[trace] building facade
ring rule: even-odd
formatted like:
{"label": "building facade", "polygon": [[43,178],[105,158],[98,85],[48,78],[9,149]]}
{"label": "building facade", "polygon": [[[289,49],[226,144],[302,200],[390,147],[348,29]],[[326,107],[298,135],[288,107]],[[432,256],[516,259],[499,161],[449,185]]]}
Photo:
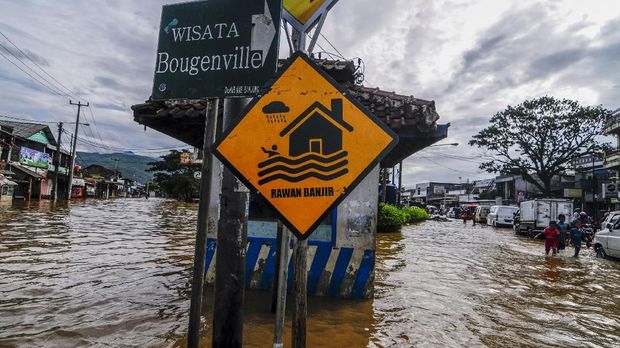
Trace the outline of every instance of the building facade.
{"label": "building facade", "polygon": [[68,187],[68,169],[70,165],[70,154],[58,149],[58,144],[49,126],[35,123],[17,122],[0,120],[0,149],[0,173],[17,184],[14,188],[13,198],[29,200],[34,199],[49,199],[53,192],[53,182],[56,170],[55,164],[57,160],[60,164],[58,170],[58,194],[65,193]]}
{"label": "building facade", "polygon": [[[613,113],[610,118],[605,122],[604,133],[609,136],[614,136],[616,139],[615,148],[606,154],[605,159],[604,167],[611,171],[610,182],[618,184],[617,180],[620,174],[620,109],[616,109]],[[617,198],[609,198],[610,209],[616,210],[620,209],[620,203]]]}

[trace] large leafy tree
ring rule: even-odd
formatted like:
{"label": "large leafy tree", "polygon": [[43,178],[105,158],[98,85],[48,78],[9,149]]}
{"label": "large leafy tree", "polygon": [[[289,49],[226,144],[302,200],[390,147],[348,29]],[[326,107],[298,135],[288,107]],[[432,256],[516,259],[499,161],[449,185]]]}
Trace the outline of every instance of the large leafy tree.
{"label": "large leafy tree", "polygon": [[150,166],[149,171],[156,172],[153,179],[157,184],[162,192],[167,196],[178,200],[189,201],[194,197],[198,197],[199,184],[198,180],[194,179],[193,174],[197,167],[190,165],[183,165],[181,162],[181,151],[172,150],[169,154],[162,156],[160,161],[148,163]]}
{"label": "large leafy tree", "polygon": [[475,135],[468,143],[490,151],[494,159],[481,163],[480,168],[489,172],[519,175],[542,191],[546,195],[550,195],[552,178],[563,173],[572,166],[574,160],[586,154],[594,154],[603,150],[607,145],[596,140],[601,135],[605,120],[611,115],[611,111],[599,106],[594,107],[582,106],[576,101],[545,96],[535,99],[526,101],[516,106],[509,106],[504,110],[495,114],[490,121],[490,125]]}

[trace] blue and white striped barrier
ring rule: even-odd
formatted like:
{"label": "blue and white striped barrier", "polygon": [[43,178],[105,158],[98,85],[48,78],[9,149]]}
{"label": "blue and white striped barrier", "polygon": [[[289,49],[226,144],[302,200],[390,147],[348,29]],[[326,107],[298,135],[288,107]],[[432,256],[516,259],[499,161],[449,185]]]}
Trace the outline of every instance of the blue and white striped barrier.
{"label": "blue and white striped barrier", "polygon": [[[367,298],[372,297],[375,255],[374,250],[365,250],[349,248],[335,248],[329,243],[308,241],[308,295],[350,298]],[[246,256],[246,277],[245,282],[247,288],[268,290],[272,288],[276,269],[276,243],[274,239],[248,237],[248,244]],[[208,239],[205,271],[207,283],[213,283],[215,279],[215,255],[217,251],[215,239]],[[289,257],[288,265],[289,269],[288,288],[292,290],[293,272],[293,266],[292,257]]]}

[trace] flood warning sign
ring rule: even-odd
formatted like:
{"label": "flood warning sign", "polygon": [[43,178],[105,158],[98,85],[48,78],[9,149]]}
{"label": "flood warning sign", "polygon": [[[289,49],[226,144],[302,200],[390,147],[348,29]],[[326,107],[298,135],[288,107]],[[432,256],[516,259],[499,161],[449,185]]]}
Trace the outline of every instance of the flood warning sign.
{"label": "flood warning sign", "polygon": [[382,122],[363,108],[358,102],[346,96],[345,90],[319,68],[305,55],[298,54],[292,57],[289,64],[275,81],[267,94],[253,101],[236,124],[232,126],[214,146],[214,154],[247,185],[257,190],[278,213],[286,225],[300,238],[305,239],[329,211],[339,203],[354,188],[397,142],[397,136]]}

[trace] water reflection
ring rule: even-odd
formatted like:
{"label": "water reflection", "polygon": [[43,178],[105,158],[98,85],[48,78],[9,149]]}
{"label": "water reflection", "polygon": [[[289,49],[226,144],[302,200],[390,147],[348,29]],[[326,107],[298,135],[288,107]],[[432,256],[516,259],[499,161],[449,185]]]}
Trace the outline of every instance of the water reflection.
{"label": "water reflection", "polygon": [[[513,236],[511,231],[464,224],[457,222],[429,222],[405,228],[401,234],[380,235],[377,242],[375,300],[355,301],[314,298],[309,300],[308,343],[309,347],[431,347],[489,346],[494,347],[532,347],[547,346],[570,347],[612,347],[620,341],[620,262],[597,260],[589,249],[578,259],[572,259],[570,250],[558,257],[545,258],[541,242]],[[90,346],[155,347],[184,346],[195,228],[196,205],[156,199],[142,200],[91,201],[53,206],[46,202],[23,203],[13,206],[0,206],[0,347],[43,346],[74,347]],[[246,295],[244,339],[247,347],[269,347],[273,339],[273,315],[269,313],[271,293],[250,291]],[[203,346],[210,346],[212,293],[210,288],[206,296]],[[290,342],[290,321],[286,327],[285,343]],[[290,319],[290,302],[286,315]]]}

